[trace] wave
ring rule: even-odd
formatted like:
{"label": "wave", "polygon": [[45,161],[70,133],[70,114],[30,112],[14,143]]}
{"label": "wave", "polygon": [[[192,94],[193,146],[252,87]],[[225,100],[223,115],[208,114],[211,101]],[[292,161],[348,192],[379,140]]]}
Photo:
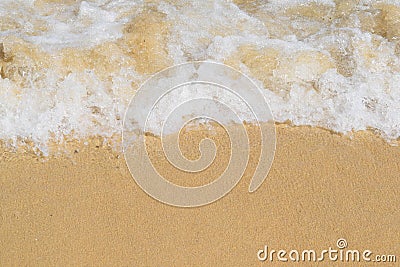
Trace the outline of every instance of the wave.
{"label": "wave", "polygon": [[67,135],[79,138],[98,135],[106,138],[121,133],[123,116],[129,102],[141,83],[154,73],[171,65],[191,61],[208,60],[227,64],[248,75],[265,92],[276,121],[302,125],[320,126],[341,133],[375,128],[387,140],[398,139],[400,135],[400,1],[334,1],[326,0],[266,1],[224,0],[206,1],[141,1],[123,0],[63,1],[45,0],[13,1],[0,1],[0,138],[15,145],[22,140],[31,140],[42,151],[46,153],[46,144],[51,140],[61,140]]}

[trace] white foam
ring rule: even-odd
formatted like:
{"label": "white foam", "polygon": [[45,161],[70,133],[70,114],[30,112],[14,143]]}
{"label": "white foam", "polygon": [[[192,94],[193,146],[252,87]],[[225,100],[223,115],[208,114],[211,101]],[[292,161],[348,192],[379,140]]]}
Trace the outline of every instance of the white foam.
{"label": "white foam", "polygon": [[[129,17],[119,17],[121,12],[126,12],[136,7],[142,1],[119,1],[107,3],[109,1],[79,1],[74,4],[48,4],[41,8],[34,5],[38,1],[32,0],[30,1],[4,1],[0,2],[0,17],[6,17],[14,22],[18,25],[18,29],[12,29],[0,33],[0,36],[5,36],[11,34],[21,37],[46,49],[51,49],[69,47],[87,47],[96,45],[106,41],[111,41],[122,37],[122,27],[129,19]],[[35,29],[35,25],[40,25],[39,29]]]}
{"label": "white foam", "polygon": [[[372,13],[374,1],[362,1],[353,13],[347,17],[348,21],[337,19],[323,21],[309,17],[291,17],[283,12],[288,7],[304,6],[314,1],[303,0],[293,1],[270,1],[257,7],[254,13],[229,1],[217,0],[201,2],[171,1],[150,4],[165,16],[165,21],[170,25],[167,46],[168,55],[175,64],[192,60],[211,60],[219,62],[232,61],[238,63],[236,67],[248,75],[265,91],[276,120],[282,122],[289,120],[296,125],[308,125],[321,126],[339,132],[346,132],[375,128],[386,138],[395,139],[400,138],[400,71],[399,44],[397,39],[386,38],[364,28],[360,19],[360,11]],[[129,46],[119,45],[122,55],[104,54],[108,61],[121,60],[121,64],[114,64],[114,68],[106,78],[86,67],[82,70],[75,69],[72,73],[59,71],[61,52],[65,47],[81,51],[107,43],[118,42],[123,36],[125,27],[144,7],[143,1],[120,0],[116,1],[79,1],[68,4],[43,4],[33,1],[0,1],[0,42],[6,41],[16,55],[25,56],[16,67],[23,74],[23,82],[8,78],[0,79],[0,140],[10,140],[16,144],[19,139],[30,139],[45,153],[48,140],[61,140],[66,135],[84,138],[93,135],[108,137],[121,132],[123,114],[134,91],[132,83],[140,84],[148,75],[139,74],[135,64],[128,66],[122,63],[131,60]],[[277,59],[280,63],[269,77],[270,82],[264,83],[259,73],[264,70],[262,64],[252,65],[237,56],[242,46],[249,46],[261,51],[268,50],[278,51]],[[50,63],[47,67],[35,63],[35,59],[12,44],[14,36],[48,56]],[[335,2],[328,0],[317,2],[330,8],[335,8]],[[385,1],[395,5],[400,5],[400,1]]]}

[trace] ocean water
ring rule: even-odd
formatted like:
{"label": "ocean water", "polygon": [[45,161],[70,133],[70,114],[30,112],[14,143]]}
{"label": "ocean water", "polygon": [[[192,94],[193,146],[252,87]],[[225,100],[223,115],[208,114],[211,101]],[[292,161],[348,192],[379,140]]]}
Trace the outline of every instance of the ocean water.
{"label": "ocean water", "polygon": [[66,136],[82,138],[98,135],[108,138],[121,134],[123,117],[130,100],[140,85],[155,72],[172,65],[190,61],[207,60],[227,64],[248,75],[264,92],[277,122],[323,127],[341,133],[372,129],[389,141],[400,138],[400,1],[338,0],[293,0],[247,1],[243,0],[183,1],[94,0],[90,1],[24,0],[1,0],[0,5],[0,139],[14,146],[30,140],[39,151],[46,154],[48,141],[61,141]]}

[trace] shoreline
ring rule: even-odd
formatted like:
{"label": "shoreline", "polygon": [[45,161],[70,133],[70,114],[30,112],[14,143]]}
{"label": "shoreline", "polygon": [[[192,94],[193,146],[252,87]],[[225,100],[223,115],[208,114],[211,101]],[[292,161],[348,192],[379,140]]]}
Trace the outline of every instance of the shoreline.
{"label": "shoreline", "polygon": [[[114,134],[114,135],[106,137],[99,135],[80,137],[65,136],[61,141],[54,141],[50,140],[46,145],[49,151],[49,155],[45,155],[42,151],[38,150],[33,141],[28,139],[23,141],[19,141],[15,142],[0,140],[0,150],[3,154],[0,157],[4,157],[4,154],[13,154],[21,156],[27,155],[31,155],[40,159],[45,160],[52,158],[72,157],[77,152],[74,150],[79,150],[85,147],[89,148],[94,146],[95,148],[110,149],[115,155],[123,156],[122,147],[122,134]],[[370,140],[382,140],[390,146],[400,146],[400,138],[394,139],[385,138],[383,134],[376,129],[370,128],[363,130],[346,132],[346,133],[339,132],[319,126],[303,125],[294,125],[289,122],[275,122],[275,128],[277,133],[281,128],[315,129],[346,139],[366,138]],[[201,129],[201,125],[200,127],[192,127],[188,129],[195,131]],[[243,125],[253,126],[253,123],[246,123]],[[235,127],[235,123],[227,126],[228,127]],[[167,135],[167,137],[176,135],[176,133]],[[159,136],[149,133],[152,136],[157,137]]]}

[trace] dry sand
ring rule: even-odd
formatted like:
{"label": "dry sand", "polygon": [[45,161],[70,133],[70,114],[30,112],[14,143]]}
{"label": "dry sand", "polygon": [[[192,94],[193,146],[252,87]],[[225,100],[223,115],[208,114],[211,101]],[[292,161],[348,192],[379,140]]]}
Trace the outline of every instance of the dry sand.
{"label": "dry sand", "polygon": [[[177,208],[160,203],[144,193],[130,176],[123,157],[93,140],[86,146],[77,142],[70,146],[77,152],[70,156],[53,157],[44,161],[29,153],[19,153],[4,152],[0,159],[0,266],[31,265],[180,266],[210,266],[219,265],[242,266],[259,265],[257,251],[267,245],[273,249],[310,249],[321,250],[336,246],[337,239],[346,238],[349,249],[371,250],[375,253],[396,255],[400,261],[400,197],[398,193],[400,182],[400,147],[387,144],[384,140],[369,132],[357,133],[351,138],[335,134],[323,129],[277,125],[277,150],[272,168],[264,184],[253,194],[247,192],[252,170],[256,163],[253,157],[245,176],[229,194],[215,203],[199,208]],[[184,184],[188,181],[174,174],[171,178],[174,182]],[[221,162],[226,162],[227,152],[222,151],[219,155]],[[196,157],[196,149],[186,155]],[[206,179],[199,178],[194,184],[208,180]],[[325,265],[329,266],[333,263],[326,260]],[[194,139],[199,133],[193,132]],[[223,137],[217,136],[217,141]]]}

